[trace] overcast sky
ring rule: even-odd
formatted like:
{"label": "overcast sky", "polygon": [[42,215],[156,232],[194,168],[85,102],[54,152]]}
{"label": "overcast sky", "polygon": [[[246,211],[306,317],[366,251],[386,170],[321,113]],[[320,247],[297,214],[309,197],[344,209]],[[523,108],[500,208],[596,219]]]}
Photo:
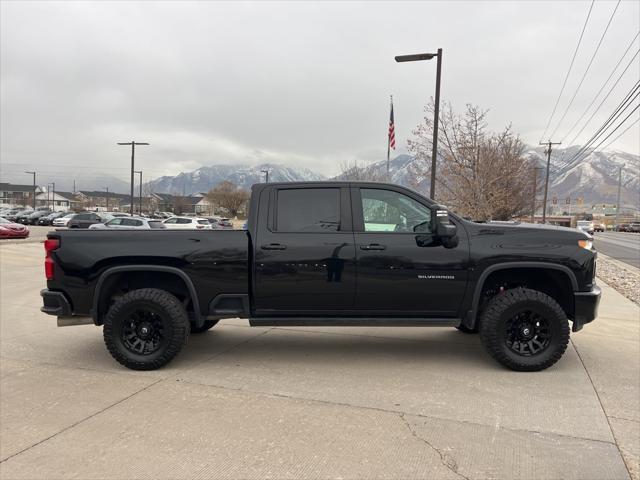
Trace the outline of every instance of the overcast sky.
{"label": "overcast sky", "polygon": [[[444,49],[441,95],[458,109],[471,102],[489,110],[489,126],[497,131],[509,123],[530,144],[538,143],[558,94],[591,1],[549,2],[298,2],[71,2],[1,1],[1,154],[3,179],[30,168],[55,177],[71,167],[79,179],[106,173],[127,178],[129,153],[115,142],[135,140],[152,143],[139,149],[138,165],[149,178],[221,163],[254,164],[266,161],[307,167],[329,174],[337,172],[342,160],[370,162],[385,159],[390,94],[394,95],[398,153],[406,152],[406,143],[435,87],[436,61],[395,64],[394,55]],[[640,28],[640,1],[622,1],[582,88],[553,140],[560,140],[584,111]],[[597,0],[552,129],[578,84],[616,3]],[[598,128],[640,77],[638,57],[577,142],[584,141]],[[612,146],[637,154],[640,149],[639,129],[633,128]],[[616,79],[640,45],[637,39],[610,83]]]}

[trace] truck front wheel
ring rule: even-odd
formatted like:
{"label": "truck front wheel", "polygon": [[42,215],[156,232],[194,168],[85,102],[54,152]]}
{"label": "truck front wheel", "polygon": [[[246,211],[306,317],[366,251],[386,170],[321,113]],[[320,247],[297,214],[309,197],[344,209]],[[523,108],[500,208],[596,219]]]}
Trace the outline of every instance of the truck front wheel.
{"label": "truck front wheel", "polygon": [[567,347],[569,339],[569,324],[565,313],[555,300],[542,292],[524,288],[515,288],[502,293],[491,299],[483,313],[480,325],[480,336],[485,349],[495,360],[513,370],[522,371],[537,371],[545,369],[556,363],[563,355]]}
{"label": "truck front wheel", "polygon": [[155,289],[140,289],[131,291],[116,300],[105,317],[103,329],[104,341],[111,355],[120,363],[128,368],[136,370],[151,370],[159,368],[170,362],[179,352],[188,339],[189,333],[189,322],[187,313],[181,302],[173,295],[163,290]]}

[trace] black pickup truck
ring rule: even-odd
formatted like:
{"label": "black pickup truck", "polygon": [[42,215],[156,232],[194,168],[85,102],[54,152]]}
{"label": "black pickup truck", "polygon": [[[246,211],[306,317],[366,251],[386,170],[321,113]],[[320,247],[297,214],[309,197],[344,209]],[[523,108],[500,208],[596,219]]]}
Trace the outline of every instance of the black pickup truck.
{"label": "black pickup truck", "polygon": [[479,332],[485,349],[499,362],[513,370],[534,371],[552,366],[563,354],[569,341],[569,319],[574,333],[596,318],[601,291],[595,283],[596,254],[589,235],[576,229],[540,225],[476,223],[464,219],[411,190],[390,184],[353,182],[263,183],[253,186],[247,230],[52,231],[45,242],[47,289],[42,291],[44,313],[58,316],[59,326],[92,323],[103,328],[104,342],[114,358],[129,369],[153,370],[169,363],[185,344],[190,333],[203,333],[223,318],[246,317],[252,326],[310,325],[389,326],[451,326],[467,333]]}

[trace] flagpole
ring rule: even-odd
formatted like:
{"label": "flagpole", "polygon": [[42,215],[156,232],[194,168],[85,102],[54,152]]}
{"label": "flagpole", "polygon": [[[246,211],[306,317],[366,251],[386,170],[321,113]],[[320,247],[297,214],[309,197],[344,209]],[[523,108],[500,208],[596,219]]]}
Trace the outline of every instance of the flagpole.
{"label": "flagpole", "polygon": [[[388,137],[387,159],[387,180],[391,179],[390,178],[390,143],[391,137],[389,133],[388,133],[387,137]],[[390,108],[392,109],[393,102],[393,98],[391,94],[390,96]]]}

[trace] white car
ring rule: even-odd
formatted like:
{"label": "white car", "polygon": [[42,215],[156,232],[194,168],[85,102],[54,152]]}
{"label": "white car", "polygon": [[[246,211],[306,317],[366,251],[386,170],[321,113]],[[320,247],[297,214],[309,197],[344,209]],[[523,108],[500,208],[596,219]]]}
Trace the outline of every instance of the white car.
{"label": "white car", "polygon": [[204,229],[211,229],[211,225],[209,221],[205,218],[192,217],[180,216],[176,216],[168,219],[163,222],[167,229],[199,230]]}
{"label": "white car", "polygon": [[154,220],[138,217],[128,217],[116,217],[104,223],[97,223],[89,226],[89,229],[99,230],[112,229],[141,229],[145,230],[154,229],[166,229],[166,226],[159,220]]}
{"label": "white car", "polygon": [[53,220],[52,225],[52,226],[57,227],[66,227],[68,223],[68,222],[77,214],[73,213],[72,214],[68,214],[62,217],[57,218]]}

